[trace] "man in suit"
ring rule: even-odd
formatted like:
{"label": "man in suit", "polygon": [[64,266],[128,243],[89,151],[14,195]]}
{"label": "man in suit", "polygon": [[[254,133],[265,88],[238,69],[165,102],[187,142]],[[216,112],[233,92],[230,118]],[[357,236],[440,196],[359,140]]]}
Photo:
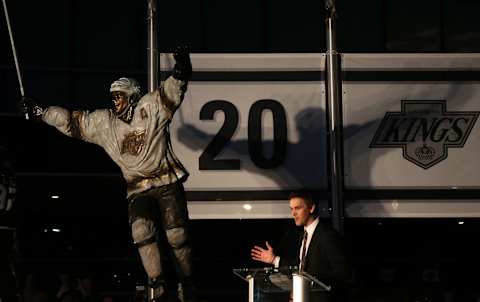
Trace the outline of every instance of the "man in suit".
{"label": "man in suit", "polygon": [[302,270],[315,277],[327,285],[332,287],[332,291],[321,293],[317,292],[310,294],[310,301],[342,301],[342,298],[351,276],[351,270],[347,260],[346,253],[343,243],[339,234],[334,229],[327,225],[320,222],[317,207],[311,195],[306,191],[290,193],[289,202],[292,216],[297,227],[296,229],[286,234],[276,253],[268,242],[266,242],[266,248],[255,246],[251,249],[251,253],[252,259],[279,267],[292,266],[297,266]]}

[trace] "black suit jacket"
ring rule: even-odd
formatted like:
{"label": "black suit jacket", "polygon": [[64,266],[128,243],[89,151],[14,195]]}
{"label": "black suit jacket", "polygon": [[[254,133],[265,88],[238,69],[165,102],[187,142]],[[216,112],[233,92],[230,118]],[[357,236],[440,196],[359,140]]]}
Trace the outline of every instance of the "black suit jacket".
{"label": "black suit jacket", "polygon": [[[351,270],[342,238],[333,228],[321,222],[320,221],[314,232],[306,254],[304,270],[327,285],[332,287],[332,291],[327,294],[316,295],[311,297],[310,301],[341,301],[351,279]],[[297,227],[292,231],[288,232],[281,245],[278,254],[280,257],[280,267],[287,266],[298,266],[300,249],[303,231],[303,227],[299,228]]]}

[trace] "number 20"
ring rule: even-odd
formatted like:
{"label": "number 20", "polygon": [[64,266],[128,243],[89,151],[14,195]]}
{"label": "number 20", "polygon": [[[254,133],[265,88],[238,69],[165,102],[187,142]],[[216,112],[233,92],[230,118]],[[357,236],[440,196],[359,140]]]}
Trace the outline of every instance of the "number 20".
{"label": "number 20", "polygon": [[[279,101],[268,99],[263,99],[255,102],[250,108],[248,118],[248,148],[250,157],[252,161],[257,167],[265,169],[271,169],[277,167],[283,163],[285,158],[287,146],[287,126],[285,110]],[[203,105],[200,111],[200,120],[213,120],[216,111],[222,111],[224,114],[224,122],[219,131],[208,145],[199,158],[199,170],[240,170],[240,159],[214,159],[231,139],[238,125],[239,114],[237,108],[230,102],[223,100],[213,100]],[[262,135],[262,114],[264,110],[268,110],[272,113],[274,129],[273,148],[273,153],[270,158],[266,158],[263,154]]]}

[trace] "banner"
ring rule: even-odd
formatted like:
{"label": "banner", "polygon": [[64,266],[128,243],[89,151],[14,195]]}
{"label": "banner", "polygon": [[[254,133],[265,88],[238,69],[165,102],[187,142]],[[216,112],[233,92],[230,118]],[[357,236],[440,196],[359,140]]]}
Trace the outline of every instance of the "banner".
{"label": "banner", "polygon": [[480,54],[395,54],[355,55],[344,55],[342,66],[345,77],[343,84],[343,105],[345,172],[345,183],[347,188],[386,189],[417,189],[432,188],[439,189],[452,188],[456,189],[480,187],[480,163],[477,159],[480,148],[480,128],[477,121],[480,110]]}
{"label": "banner", "polygon": [[[288,191],[305,187],[315,191],[322,215],[328,216],[328,152],[326,126],[325,54],[192,54],[194,73],[184,102],[175,116],[171,129],[174,150],[191,174],[185,185],[189,198],[189,207],[192,218],[286,218],[290,216],[286,198]],[[344,150],[344,181],[347,190],[366,190],[372,192],[386,189],[401,190],[434,189],[479,189],[480,165],[477,156],[480,145],[478,118],[480,111],[480,54],[343,54],[342,59],[342,91]],[[346,215],[352,217],[449,217],[460,214],[453,212],[448,201],[402,200],[360,200],[354,195],[346,204]],[[173,59],[164,53],[161,57],[161,69],[166,72],[172,67]],[[480,217],[480,207],[469,203],[469,214]]]}
{"label": "banner", "polygon": [[[316,190],[326,190],[325,89],[322,77],[324,58],[321,54],[310,55],[294,54],[271,55],[219,54],[217,55],[193,55],[194,76],[189,85],[185,100],[176,114],[171,126],[172,141],[175,152],[191,174],[185,185],[188,191],[286,191],[306,187]],[[164,58],[164,65],[166,69],[170,68],[171,62]],[[273,196],[264,195],[259,199],[269,199]]]}

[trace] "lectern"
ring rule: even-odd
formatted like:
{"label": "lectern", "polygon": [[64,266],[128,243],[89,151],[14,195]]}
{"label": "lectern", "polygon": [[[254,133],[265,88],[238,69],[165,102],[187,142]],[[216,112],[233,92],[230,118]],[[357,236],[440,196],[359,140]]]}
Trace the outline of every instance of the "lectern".
{"label": "lectern", "polygon": [[248,283],[248,302],[260,302],[258,298],[259,295],[272,295],[276,293],[291,293],[294,302],[309,302],[309,297],[311,292],[322,291],[330,291],[331,287],[326,285],[319,280],[305,272],[300,272],[297,267],[274,268],[269,267],[267,268],[246,268],[234,269],[233,273]]}

